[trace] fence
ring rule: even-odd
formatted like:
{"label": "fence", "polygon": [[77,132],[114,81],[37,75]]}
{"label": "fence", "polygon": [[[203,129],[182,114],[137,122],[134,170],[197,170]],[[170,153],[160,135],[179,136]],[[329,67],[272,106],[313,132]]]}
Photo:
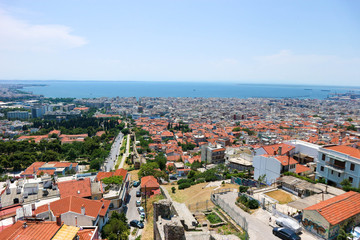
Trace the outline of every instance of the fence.
{"label": "fence", "polygon": [[248,223],[245,217],[240,215],[242,213],[239,211],[237,211],[227,203],[218,196],[220,195],[214,194],[211,195],[211,200],[212,200],[214,204],[218,206],[228,214],[236,223],[237,224],[245,231],[246,235],[246,239],[249,239],[248,232]]}
{"label": "fence", "polygon": [[205,211],[210,210],[214,208],[214,204],[209,200],[205,200],[207,201],[198,202],[190,204],[188,204],[188,209],[193,213],[201,211]]}

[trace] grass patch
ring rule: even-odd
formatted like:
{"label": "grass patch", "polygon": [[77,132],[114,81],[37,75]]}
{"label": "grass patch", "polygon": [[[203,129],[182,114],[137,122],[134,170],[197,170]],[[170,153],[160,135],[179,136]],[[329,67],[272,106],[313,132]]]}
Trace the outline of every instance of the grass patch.
{"label": "grass patch", "polygon": [[221,218],[215,213],[213,212],[207,215],[206,216],[206,217],[212,225],[213,224],[214,224],[222,222]]}
{"label": "grass patch", "polygon": [[274,190],[276,191],[271,191],[264,194],[272,198],[277,200],[281,204],[286,204],[295,200],[292,195],[282,190]]}
{"label": "grass patch", "polygon": [[148,211],[147,217],[147,221],[144,228],[142,233],[141,240],[153,240],[153,202],[156,202],[162,199],[164,199],[164,196],[162,195],[158,195],[152,197],[147,200],[147,213]]}
{"label": "grass patch", "polygon": [[[163,185],[168,191],[173,200],[178,202],[181,203],[185,203],[186,205],[190,204],[194,204],[198,202],[202,202],[208,200],[209,200],[209,206],[213,206],[213,203],[210,201],[211,193],[216,187],[204,187],[209,183],[199,183],[188,188],[180,190],[178,190],[178,185]],[[226,185],[221,185],[221,189],[224,188],[231,188],[238,189],[238,185],[232,184],[224,184]],[[173,187],[177,188],[176,189],[175,193],[172,193],[171,188]]]}

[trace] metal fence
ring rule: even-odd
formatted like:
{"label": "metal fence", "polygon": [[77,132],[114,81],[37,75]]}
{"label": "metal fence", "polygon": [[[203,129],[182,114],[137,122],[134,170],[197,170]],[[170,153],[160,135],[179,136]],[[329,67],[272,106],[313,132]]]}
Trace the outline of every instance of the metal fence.
{"label": "metal fence", "polygon": [[212,200],[214,204],[218,206],[223,210],[245,231],[246,235],[246,239],[249,239],[248,232],[248,223],[245,217],[240,215],[242,213],[239,211],[237,211],[227,203],[218,196],[220,195],[214,194],[211,195],[211,200]]}

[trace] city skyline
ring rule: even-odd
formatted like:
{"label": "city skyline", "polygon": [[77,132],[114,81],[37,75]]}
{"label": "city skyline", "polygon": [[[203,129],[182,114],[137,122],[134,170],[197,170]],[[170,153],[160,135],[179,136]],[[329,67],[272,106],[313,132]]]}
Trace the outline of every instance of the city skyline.
{"label": "city skyline", "polygon": [[105,4],[92,1],[88,5],[83,2],[63,1],[60,6],[44,1],[14,1],[0,3],[0,66],[1,80],[94,80],[121,81],[166,81],[213,82],[220,81],[237,83],[315,85],[336,85],[359,86],[360,49],[357,43],[360,35],[358,10],[360,5],[356,2],[336,1],[298,1],[294,2],[278,1],[266,2],[224,1],[157,1],[153,2],[139,1],[135,3],[109,1]]}

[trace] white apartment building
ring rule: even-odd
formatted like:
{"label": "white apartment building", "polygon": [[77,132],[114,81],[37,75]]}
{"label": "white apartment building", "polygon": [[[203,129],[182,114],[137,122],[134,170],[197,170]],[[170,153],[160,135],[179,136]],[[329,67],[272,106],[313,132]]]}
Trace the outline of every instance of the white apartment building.
{"label": "white apartment building", "polygon": [[319,149],[319,155],[317,161],[316,175],[316,179],[322,178],[326,180],[329,185],[340,187],[340,183],[345,179],[347,179],[351,182],[353,187],[360,188],[360,150],[352,147],[341,145],[337,146],[325,146]]}

